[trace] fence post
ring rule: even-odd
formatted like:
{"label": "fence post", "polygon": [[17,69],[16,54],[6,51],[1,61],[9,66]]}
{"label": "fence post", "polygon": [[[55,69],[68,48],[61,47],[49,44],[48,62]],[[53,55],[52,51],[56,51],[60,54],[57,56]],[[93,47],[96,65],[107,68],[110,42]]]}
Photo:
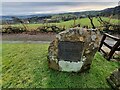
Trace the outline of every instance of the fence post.
{"label": "fence post", "polygon": [[99,51],[100,51],[103,44],[106,37],[106,34],[104,34],[100,44],[100,46],[98,50]]}

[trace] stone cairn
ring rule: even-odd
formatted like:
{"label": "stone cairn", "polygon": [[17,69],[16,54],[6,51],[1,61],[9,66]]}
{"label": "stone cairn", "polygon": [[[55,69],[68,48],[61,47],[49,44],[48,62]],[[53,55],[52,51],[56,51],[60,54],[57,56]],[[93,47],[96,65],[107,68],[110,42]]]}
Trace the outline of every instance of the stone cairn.
{"label": "stone cairn", "polygon": [[49,67],[56,70],[70,72],[82,72],[87,70],[90,69],[90,66],[92,62],[93,58],[95,54],[98,49],[99,45],[99,36],[100,34],[98,30],[94,29],[89,29],[77,27],[75,28],[71,28],[60,33],[56,35],[56,37],[54,41],[50,43],[50,45],[48,49],[48,55]]}

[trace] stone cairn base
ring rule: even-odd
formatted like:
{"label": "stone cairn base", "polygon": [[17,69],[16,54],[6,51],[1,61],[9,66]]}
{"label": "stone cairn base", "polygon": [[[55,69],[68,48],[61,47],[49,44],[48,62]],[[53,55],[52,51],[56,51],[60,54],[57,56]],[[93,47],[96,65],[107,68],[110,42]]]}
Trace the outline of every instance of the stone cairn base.
{"label": "stone cairn base", "polygon": [[107,81],[112,88],[116,90],[120,90],[120,68],[116,70],[107,78]]}
{"label": "stone cairn base", "polygon": [[70,72],[80,72],[85,71],[89,69],[92,62],[94,56],[99,46],[99,36],[100,34],[98,30],[93,29],[89,29],[77,27],[78,28],[71,28],[62,32],[59,33],[56,37],[54,41],[50,43],[50,45],[48,49],[48,57],[49,67],[56,70]]}

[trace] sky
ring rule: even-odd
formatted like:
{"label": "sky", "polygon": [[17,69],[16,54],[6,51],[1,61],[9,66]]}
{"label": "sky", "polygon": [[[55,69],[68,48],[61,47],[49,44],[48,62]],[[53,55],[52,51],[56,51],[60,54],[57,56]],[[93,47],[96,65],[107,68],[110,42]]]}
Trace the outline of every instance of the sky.
{"label": "sky", "polygon": [[58,13],[74,12],[88,11],[93,10],[102,10],[102,9],[114,7],[118,5],[118,1],[116,0],[112,1],[114,0],[89,0],[90,1],[86,0],[82,1],[78,0],[74,0],[74,2],[71,0],[60,0],[62,1],[58,0],[56,3],[54,0],[51,0],[51,2],[47,1],[49,0],[44,0],[44,2],[40,2],[40,0],[39,1],[38,3],[37,0],[31,1],[33,0],[29,0],[29,2],[25,2],[25,0],[23,2],[22,0],[18,2],[19,1],[11,0],[5,0],[3,1],[2,2],[2,11],[1,15],[25,15],[40,14]]}

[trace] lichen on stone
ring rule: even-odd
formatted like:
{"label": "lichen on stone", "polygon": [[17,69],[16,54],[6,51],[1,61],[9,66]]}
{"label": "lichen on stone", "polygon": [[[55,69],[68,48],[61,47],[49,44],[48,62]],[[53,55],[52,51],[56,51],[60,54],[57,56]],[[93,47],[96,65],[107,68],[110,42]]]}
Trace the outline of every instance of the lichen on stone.
{"label": "lichen on stone", "polygon": [[[74,72],[83,71],[88,68],[90,68],[90,66],[92,62],[92,60],[99,46],[99,36],[100,34],[98,30],[92,29],[81,28],[77,27],[78,28],[71,28],[59,33],[56,37],[54,41],[50,43],[49,49],[48,50],[48,54],[49,66],[54,69],[57,69],[54,67],[58,67],[56,68],[60,70],[58,71],[65,71],[69,72],[73,71]],[[79,63],[73,61],[71,62],[67,60],[68,61],[64,60],[59,60],[58,55],[58,46],[59,42],[61,42],[62,41],[76,42],[80,41],[78,42],[83,42],[84,44],[83,51],[80,51],[82,55],[81,56],[80,61],[77,62]],[[55,66],[50,66],[53,64]]]}

